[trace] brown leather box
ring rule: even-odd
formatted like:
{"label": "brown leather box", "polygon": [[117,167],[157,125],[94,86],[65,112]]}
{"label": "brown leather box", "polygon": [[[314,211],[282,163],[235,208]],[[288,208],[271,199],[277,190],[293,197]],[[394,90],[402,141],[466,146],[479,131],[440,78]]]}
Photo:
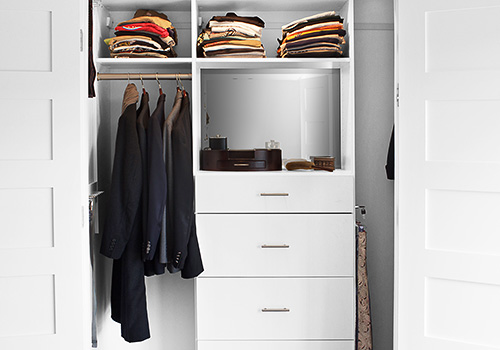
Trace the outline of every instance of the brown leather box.
{"label": "brown leather box", "polygon": [[263,149],[241,150],[201,150],[201,170],[224,171],[271,171],[282,170],[282,160],[281,149]]}

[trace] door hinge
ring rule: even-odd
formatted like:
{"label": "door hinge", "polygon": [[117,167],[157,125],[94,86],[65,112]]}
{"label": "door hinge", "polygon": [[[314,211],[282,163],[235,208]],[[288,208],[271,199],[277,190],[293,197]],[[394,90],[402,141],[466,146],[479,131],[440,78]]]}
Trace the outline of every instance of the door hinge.
{"label": "door hinge", "polygon": [[399,108],[400,99],[399,84],[397,84],[396,95],[397,108],[398,106]]}
{"label": "door hinge", "polygon": [[80,52],[83,52],[84,41],[83,40],[83,29],[80,29]]}

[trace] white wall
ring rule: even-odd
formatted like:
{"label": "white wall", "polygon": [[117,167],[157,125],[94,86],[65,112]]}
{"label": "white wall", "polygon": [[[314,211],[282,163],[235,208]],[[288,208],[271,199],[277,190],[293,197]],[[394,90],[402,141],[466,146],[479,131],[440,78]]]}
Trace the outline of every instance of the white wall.
{"label": "white wall", "polygon": [[393,244],[394,192],[393,181],[387,180],[385,172],[387,149],[393,122],[394,39],[393,0],[355,0],[355,48],[356,100],[356,204],[366,205],[368,213],[364,222],[368,234],[367,261],[369,280],[374,350],[388,350],[393,348],[393,291],[394,249]]}

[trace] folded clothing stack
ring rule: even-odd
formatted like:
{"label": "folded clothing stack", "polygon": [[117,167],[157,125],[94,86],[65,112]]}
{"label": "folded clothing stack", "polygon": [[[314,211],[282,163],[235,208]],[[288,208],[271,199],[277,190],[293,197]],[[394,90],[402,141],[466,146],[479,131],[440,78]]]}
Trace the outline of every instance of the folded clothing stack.
{"label": "folded clothing stack", "polygon": [[303,18],[282,26],[282,39],[278,41],[280,45],[277,50],[278,57],[338,57],[342,56],[342,45],[345,44],[345,38],[346,32],[343,27],[343,18],[335,14],[334,10]]}
{"label": "folded clothing stack", "polygon": [[267,57],[261,41],[262,30],[266,24],[258,17],[247,17],[239,16],[234,13],[228,13],[224,16],[215,16],[211,18],[206,27],[199,35],[197,44],[198,52],[198,57],[237,57],[256,58]]}
{"label": "folded clothing stack", "polygon": [[165,14],[152,10],[145,10],[141,9],[136,11],[132,19],[119,23],[115,28],[115,33],[116,37],[105,39],[105,42],[109,47],[111,57],[155,57],[159,58],[174,57],[178,56],[172,48],[177,44],[177,32],[176,30]]}

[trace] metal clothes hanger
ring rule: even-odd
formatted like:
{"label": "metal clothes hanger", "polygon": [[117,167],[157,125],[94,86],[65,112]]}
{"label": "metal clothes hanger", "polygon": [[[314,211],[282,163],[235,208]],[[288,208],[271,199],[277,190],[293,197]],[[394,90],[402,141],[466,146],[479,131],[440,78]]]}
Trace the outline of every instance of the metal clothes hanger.
{"label": "metal clothes hanger", "polygon": [[179,74],[175,73],[175,82],[177,86],[177,89],[180,90],[181,88],[179,85]]}
{"label": "metal clothes hanger", "polygon": [[178,75],[178,80],[180,85],[182,89],[182,91],[185,91],[185,89],[182,83],[182,81],[180,77],[180,72]]}
{"label": "metal clothes hanger", "polygon": [[156,73],[156,80],[158,84],[159,88],[159,92],[161,96],[163,93],[162,88],[160,82],[158,78],[158,73]]}
{"label": "metal clothes hanger", "polygon": [[184,97],[186,96],[186,92],[181,80],[180,76],[180,72],[179,74],[176,74],[176,79],[178,84],[177,87],[178,89],[180,84],[180,90],[181,88]]}
{"label": "metal clothes hanger", "polygon": [[144,95],[146,92],[144,85],[143,79],[142,78],[142,74],[140,74],[140,78],[143,92]]}

